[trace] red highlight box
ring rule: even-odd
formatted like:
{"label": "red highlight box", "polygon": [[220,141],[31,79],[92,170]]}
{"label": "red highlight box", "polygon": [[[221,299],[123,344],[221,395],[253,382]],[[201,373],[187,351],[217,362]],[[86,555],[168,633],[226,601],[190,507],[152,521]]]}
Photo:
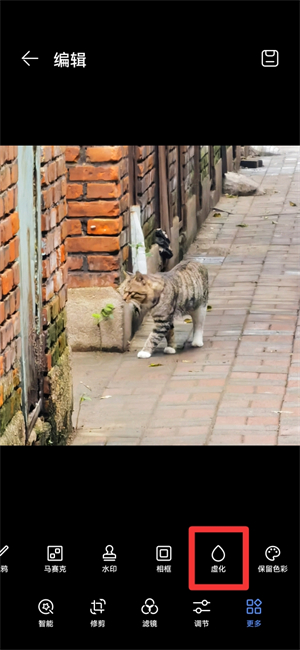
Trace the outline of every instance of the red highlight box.
{"label": "red highlight box", "polygon": [[[240,527],[218,527],[196,526],[189,527],[189,589],[198,591],[203,590],[207,591],[214,590],[249,590],[249,528],[244,526]],[[242,583],[238,584],[195,584],[195,533],[242,533]]]}

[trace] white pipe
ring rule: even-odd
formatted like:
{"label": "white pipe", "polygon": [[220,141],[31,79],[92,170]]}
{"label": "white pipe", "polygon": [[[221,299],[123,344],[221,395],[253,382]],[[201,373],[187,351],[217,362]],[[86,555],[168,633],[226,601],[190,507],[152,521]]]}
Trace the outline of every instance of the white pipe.
{"label": "white pipe", "polygon": [[130,206],[130,217],[131,239],[132,262],[133,266],[133,272],[135,273],[138,271],[143,274],[147,274],[147,266],[146,259],[145,242],[143,232],[141,225],[140,210],[140,205]]}

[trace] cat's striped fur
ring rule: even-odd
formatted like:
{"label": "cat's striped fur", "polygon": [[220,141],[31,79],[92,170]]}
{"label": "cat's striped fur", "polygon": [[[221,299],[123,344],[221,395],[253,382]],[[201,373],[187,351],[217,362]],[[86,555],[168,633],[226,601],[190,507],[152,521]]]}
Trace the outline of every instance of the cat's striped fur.
{"label": "cat's striped fur", "polygon": [[128,276],[119,289],[125,301],[132,301],[137,307],[142,306],[142,308],[150,312],[154,320],[155,325],[143,348],[137,355],[141,358],[148,358],[164,337],[167,341],[166,353],[175,353],[174,330],[174,318],[176,314],[191,315],[193,322],[193,346],[200,348],[203,344],[203,328],[208,298],[208,273],[206,267],[194,260],[183,260],[169,272],[145,275],[138,272],[133,276]]}

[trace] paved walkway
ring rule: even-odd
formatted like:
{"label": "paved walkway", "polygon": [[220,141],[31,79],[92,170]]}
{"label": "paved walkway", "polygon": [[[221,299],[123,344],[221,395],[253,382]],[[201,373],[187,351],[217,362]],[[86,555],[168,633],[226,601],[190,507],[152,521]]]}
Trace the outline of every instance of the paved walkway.
{"label": "paved walkway", "polygon": [[[300,445],[298,396],[299,392],[299,328],[297,322],[299,303],[299,282],[300,154],[299,147],[280,147],[281,156],[263,157],[264,167],[241,171],[260,183],[260,188],[268,191],[264,196],[231,198],[222,197],[216,208],[223,210],[218,217],[211,212],[187,255],[209,258],[206,262],[210,277],[210,310],[207,314],[203,348],[195,349],[190,346],[191,324],[180,321],[175,330],[179,349],[177,355],[164,355],[160,348],[150,360],[137,359],[136,355],[148,334],[152,323],[147,319],[133,340],[128,353],[73,353],[74,391],[75,402],[74,425],[80,396],[85,391],[92,399],[82,404],[78,433],[71,444],[80,445]],[[151,368],[150,363],[162,364]]]}

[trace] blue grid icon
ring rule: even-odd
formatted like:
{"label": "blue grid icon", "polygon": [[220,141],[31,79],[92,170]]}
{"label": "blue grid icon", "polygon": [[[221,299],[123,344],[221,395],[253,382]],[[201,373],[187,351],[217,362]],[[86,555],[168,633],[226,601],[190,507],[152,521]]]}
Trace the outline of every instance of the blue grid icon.
{"label": "blue grid icon", "polygon": [[246,602],[247,607],[246,609],[246,613],[249,614],[253,614],[253,613],[257,614],[261,614],[261,607],[262,602],[260,599],[256,599],[255,601],[252,599],[247,599]]}

